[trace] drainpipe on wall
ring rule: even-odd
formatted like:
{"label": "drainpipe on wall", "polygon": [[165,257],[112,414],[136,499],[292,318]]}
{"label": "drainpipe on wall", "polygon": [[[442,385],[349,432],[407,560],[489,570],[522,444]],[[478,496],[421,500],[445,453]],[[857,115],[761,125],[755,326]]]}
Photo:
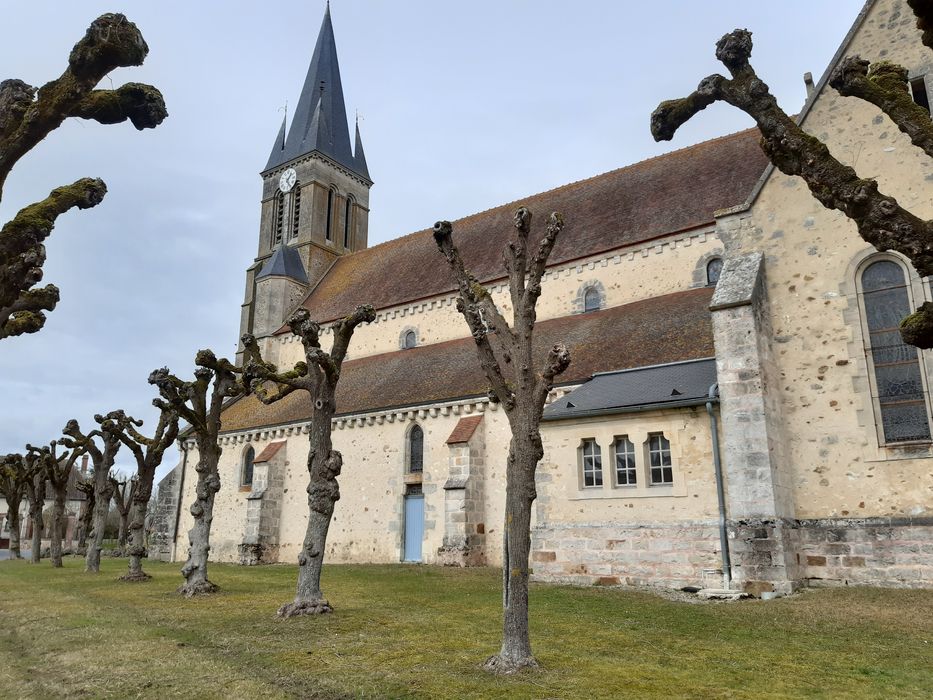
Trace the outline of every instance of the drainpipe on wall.
{"label": "drainpipe on wall", "polygon": [[179,529],[181,507],[182,508],[184,482],[188,455],[187,440],[180,440],[179,446],[183,453],[183,459],[181,467],[181,473],[179,481],[178,498],[174,528],[170,562],[176,562],[178,527]]}
{"label": "drainpipe on wall", "polygon": [[710,386],[706,407],[710,420],[714,469],[717,493],[719,517],[719,530],[722,562],[723,580],[723,587],[728,590],[731,584],[731,564],[726,523],[726,510],[718,429],[717,421],[713,408],[713,403],[718,401],[718,384],[714,383]]}

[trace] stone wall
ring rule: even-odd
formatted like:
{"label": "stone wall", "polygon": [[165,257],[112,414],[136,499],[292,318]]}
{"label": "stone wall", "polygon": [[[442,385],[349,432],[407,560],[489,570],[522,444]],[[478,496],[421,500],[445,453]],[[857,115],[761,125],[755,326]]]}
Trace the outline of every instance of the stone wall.
{"label": "stone wall", "polygon": [[178,464],[158,484],[157,498],[150,514],[151,520],[148,553],[149,558],[164,561],[171,561],[173,555],[176,519],[178,515],[179,495],[181,484],[182,465]]}
{"label": "stone wall", "polygon": [[532,569],[535,581],[553,581],[583,585],[653,585],[675,588],[691,585],[722,587],[721,558],[719,550],[718,520],[685,521],[675,523],[659,522],[639,524],[573,523],[538,525],[533,531]]}

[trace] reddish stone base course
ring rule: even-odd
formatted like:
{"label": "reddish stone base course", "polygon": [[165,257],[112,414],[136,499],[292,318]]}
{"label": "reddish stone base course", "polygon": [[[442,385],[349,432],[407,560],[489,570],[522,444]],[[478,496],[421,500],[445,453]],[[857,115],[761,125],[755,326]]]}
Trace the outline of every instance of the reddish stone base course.
{"label": "reddish stone base course", "polygon": [[[733,521],[727,524],[734,585],[756,595],[766,591],[789,592],[799,586],[868,585],[899,587],[933,587],[933,518],[867,518]],[[721,567],[718,527],[716,521],[693,521],[670,524],[661,523],[627,526],[608,526],[604,524],[563,524],[538,526],[533,532],[532,566],[534,579],[586,585],[658,585],[675,589],[688,585],[719,587],[721,582],[713,571]]]}

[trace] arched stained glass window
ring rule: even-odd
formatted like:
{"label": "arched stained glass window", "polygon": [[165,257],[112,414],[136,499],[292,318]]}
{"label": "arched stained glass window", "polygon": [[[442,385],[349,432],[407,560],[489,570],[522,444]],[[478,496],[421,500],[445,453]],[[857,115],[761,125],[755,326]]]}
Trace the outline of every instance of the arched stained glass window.
{"label": "arched stained glass window", "polygon": [[421,473],[423,470],[423,446],[424,440],[423,431],[418,425],[414,425],[409,432],[408,439],[408,473]]}
{"label": "arched stained glass window", "polygon": [[600,308],[600,295],[598,289],[591,287],[584,292],[584,312],[598,311]]}
{"label": "arched stained glass window", "polygon": [[885,443],[929,440],[931,436],[927,403],[923,382],[921,361],[916,348],[905,344],[901,338],[898,328],[900,320],[911,312],[911,305],[904,268],[893,260],[879,260],[868,265],[861,274],[862,299],[867,329],[866,350],[874,377],[873,397],[878,406]]}
{"label": "arched stained glass window", "polygon": [[255,451],[252,445],[246,447],[243,453],[241,473],[241,485],[248,486],[252,484],[253,478],[253,470],[255,455]]}
{"label": "arched stained glass window", "polygon": [[712,259],[708,262],[706,267],[707,277],[707,286],[714,286],[717,284],[720,277],[723,265],[723,259],[717,257]]}

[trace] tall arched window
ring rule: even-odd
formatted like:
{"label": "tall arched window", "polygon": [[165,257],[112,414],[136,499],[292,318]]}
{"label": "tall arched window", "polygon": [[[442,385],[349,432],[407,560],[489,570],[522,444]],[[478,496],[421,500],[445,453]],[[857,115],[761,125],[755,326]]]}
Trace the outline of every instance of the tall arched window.
{"label": "tall arched window", "polygon": [[723,265],[723,261],[722,258],[716,257],[708,261],[706,268],[707,286],[714,286],[717,284],[720,277]]}
{"label": "tall arched window", "polygon": [[930,423],[921,360],[915,347],[907,345],[902,341],[898,327],[902,318],[911,312],[912,308],[904,267],[894,260],[883,259],[871,263],[863,269],[860,279],[867,334],[865,347],[873,377],[872,395],[880,414],[884,443],[892,443],[931,439]]}
{"label": "tall arched window", "polygon": [[600,308],[600,295],[598,289],[591,287],[584,292],[584,312],[598,311]]}
{"label": "tall arched window", "polygon": [[333,222],[334,204],[335,190],[332,188],[328,190],[325,232],[325,238],[328,242],[332,240],[332,230]]}
{"label": "tall arched window", "polygon": [[344,229],[344,239],[343,244],[345,249],[350,249],[351,238],[352,210],[353,198],[348,195],[345,204]]}
{"label": "tall arched window", "polygon": [[423,456],[424,440],[423,431],[419,425],[413,425],[408,435],[408,448],[407,471],[410,473],[421,473],[423,470]]}
{"label": "tall arched window", "polygon": [[417,346],[417,335],[416,331],[410,329],[404,332],[402,338],[402,349],[408,349],[413,348]]}
{"label": "tall arched window", "polygon": [[301,203],[301,186],[300,182],[296,182],[292,190],[292,223],[290,233],[290,239],[296,238],[298,234]]}
{"label": "tall arched window", "polygon": [[253,478],[253,470],[255,455],[255,451],[252,445],[246,447],[243,453],[241,471],[241,486],[248,486],[252,484]]}
{"label": "tall arched window", "polygon": [[274,227],[273,244],[277,245],[282,242],[284,223],[285,208],[284,201],[284,193],[280,191],[276,195],[274,207]]}

